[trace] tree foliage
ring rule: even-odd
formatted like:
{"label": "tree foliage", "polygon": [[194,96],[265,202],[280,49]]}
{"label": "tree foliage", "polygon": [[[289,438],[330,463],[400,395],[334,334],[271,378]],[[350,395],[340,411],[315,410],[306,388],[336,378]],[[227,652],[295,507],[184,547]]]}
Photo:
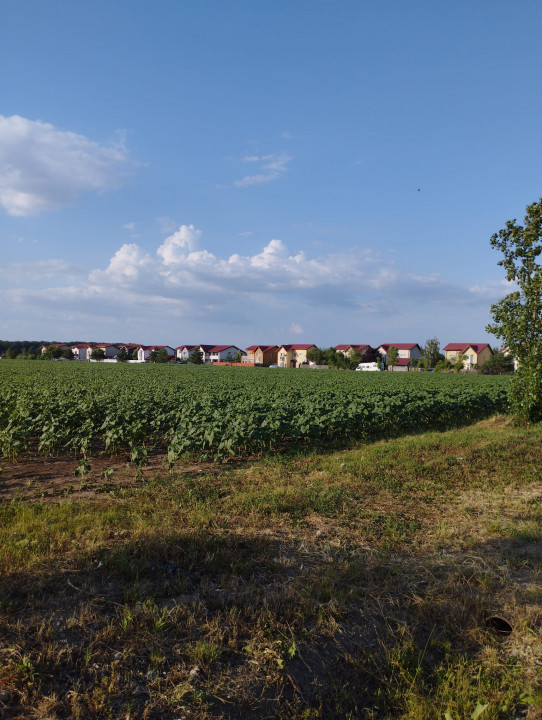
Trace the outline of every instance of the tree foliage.
{"label": "tree foliage", "polygon": [[123,347],[121,347],[116,357],[117,362],[127,362],[128,360],[128,354],[126,349],[123,345]]}
{"label": "tree foliage", "polygon": [[387,365],[393,369],[394,365],[397,363],[398,357],[398,350],[395,346],[391,346],[386,354],[386,361]]}
{"label": "tree foliage", "polygon": [[203,359],[203,355],[202,351],[198,348],[196,348],[192,353],[190,356],[190,362],[193,364],[198,365],[202,365],[204,361]]}
{"label": "tree foliage", "polygon": [[424,369],[435,368],[438,362],[444,359],[444,355],[440,351],[440,345],[439,340],[435,337],[434,337],[427,340],[423,349],[424,357]]}
{"label": "tree foliage", "polygon": [[494,322],[486,327],[488,332],[503,340],[509,351],[519,362],[511,393],[512,409],[518,417],[529,422],[542,421],[542,266],[539,259],[542,251],[542,197],[539,201],[527,206],[523,226],[516,224],[516,220],[507,221],[506,226],[491,237],[490,244],[504,255],[498,264],[505,269],[507,281],[515,284],[516,289],[490,307]]}
{"label": "tree foliage", "polygon": [[466,360],[467,356],[466,354],[459,354],[456,358],[454,362],[452,363],[455,373],[458,373],[463,369],[465,360]]}
{"label": "tree foliage", "polygon": [[166,363],[170,361],[170,358],[165,348],[156,348],[151,351],[149,358],[150,363]]}
{"label": "tree foliage", "polygon": [[44,356],[47,359],[57,359],[61,357],[63,350],[60,346],[51,344],[46,349]]}
{"label": "tree foliage", "polygon": [[328,364],[326,361],[326,357],[325,352],[316,346],[315,346],[308,349],[307,354],[307,359],[308,361],[317,365],[321,365]]}
{"label": "tree foliage", "polygon": [[481,367],[482,370],[490,374],[499,374],[512,373],[514,369],[513,357],[500,352],[495,352]]}
{"label": "tree foliage", "polygon": [[100,361],[105,359],[105,351],[102,349],[104,348],[96,347],[92,349],[91,354],[91,359],[93,360]]}

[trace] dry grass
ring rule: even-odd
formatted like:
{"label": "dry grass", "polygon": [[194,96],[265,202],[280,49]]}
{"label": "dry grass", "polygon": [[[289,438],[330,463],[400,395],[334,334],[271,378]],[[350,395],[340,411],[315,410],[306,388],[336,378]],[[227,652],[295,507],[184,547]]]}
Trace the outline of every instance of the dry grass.
{"label": "dry grass", "polygon": [[[542,707],[540,685],[542,484],[540,474],[542,428],[518,429],[499,418],[459,430],[384,441],[329,455],[266,458],[239,466],[180,466],[171,473],[156,467],[151,474],[127,471],[122,481],[101,487],[103,477],[93,468],[85,478],[89,495],[73,500],[73,491],[37,498],[15,489],[0,501],[0,708],[5,718],[285,718],[386,718],[463,720],[485,704],[481,719],[538,718]],[[513,632],[501,636],[486,621],[495,613],[509,620]]]}

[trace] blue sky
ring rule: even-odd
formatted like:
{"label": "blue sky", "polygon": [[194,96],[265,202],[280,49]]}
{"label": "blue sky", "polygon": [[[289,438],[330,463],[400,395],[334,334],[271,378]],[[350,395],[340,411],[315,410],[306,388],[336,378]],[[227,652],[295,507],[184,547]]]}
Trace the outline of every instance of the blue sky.
{"label": "blue sky", "polygon": [[262,343],[313,342],[322,346],[347,342],[421,342],[436,335],[442,343],[488,340],[489,305],[508,291],[488,238],[511,218],[523,219],[525,206],[542,196],[542,45],[542,5],[537,1],[350,1],[204,2],[121,0],[3,0],[0,35],[0,337],[6,339],[69,339],[161,343]]}

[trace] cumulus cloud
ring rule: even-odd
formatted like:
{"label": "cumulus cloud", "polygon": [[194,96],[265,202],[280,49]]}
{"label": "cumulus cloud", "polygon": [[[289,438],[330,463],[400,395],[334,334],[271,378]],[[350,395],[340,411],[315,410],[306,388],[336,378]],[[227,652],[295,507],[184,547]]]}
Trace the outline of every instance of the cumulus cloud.
{"label": "cumulus cloud", "polygon": [[200,246],[202,233],[192,225],[182,225],[176,232],[166,238],[154,253],[146,252],[135,243],[126,243],[114,254],[105,270],[95,269],[89,274],[89,284],[96,292],[111,293],[112,288],[134,291],[140,300],[146,297],[161,297],[173,300],[203,298],[210,305],[227,303],[273,303],[288,306],[292,301],[310,307],[337,306],[345,309],[372,313],[397,311],[405,301],[437,304],[486,301],[486,293],[446,283],[437,275],[423,276],[401,272],[393,262],[368,249],[355,248],[312,257],[302,251],[292,252],[281,239],[272,239],[260,250],[250,255],[235,253],[227,257],[220,257]]}
{"label": "cumulus cloud", "polygon": [[178,231],[166,238],[163,244],[157,249],[157,254],[162,257],[163,264],[167,266],[177,264],[185,260],[187,255],[194,252],[197,248],[201,234],[200,230],[195,229],[194,225],[182,225]]}
{"label": "cumulus cloud", "polygon": [[[422,317],[431,328],[438,324],[427,336],[443,333],[444,322],[467,333],[466,316],[478,335],[487,322],[490,302],[504,295],[502,283],[490,283],[470,288],[446,282],[438,274],[418,275],[401,271],[394,262],[369,249],[356,248],[314,255],[289,249],[282,240],[274,238],[252,254],[236,253],[222,257],[201,247],[202,233],[192,225],[182,225],[151,252],[133,242],[122,244],[104,268],[95,269],[80,280],[70,267],[58,260],[30,263],[26,270],[42,277],[55,275],[58,281],[8,289],[14,267],[3,267],[3,277],[8,279],[0,304],[10,309],[10,316],[4,315],[5,324],[18,313],[35,318],[55,317],[74,323],[74,336],[84,337],[83,328],[95,328],[93,335],[103,337],[98,328],[109,320],[118,330],[146,328],[139,341],[152,340],[158,329],[185,328],[214,327],[212,342],[252,343],[254,336],[268,335],[269,342],[282,342],[279,329],[288,327],[291,334],[306,336],[308,341],[318,342],[318,335],[339,335],[342,328],[354,328],[344,332],[351,338],[354,329],[363,342],[382,341],[382,335],[400,340]],[[367,330],[374,327],[375,338],[367,337]],[[174,342],[196,342],[187,336]],[[75,324],[78,317],[82,324],[80,333]],[[303,317],[303,326],[294,319]],[[233,327],[234,337],[228,334]]]}
{"label": "cumulus cloud", "polygon": [[251,175],[247,175],[233,183],[237,187],[247,187],[272,181],[278,178],[286,172],[292,158],[284,153],[279,155],[270,154],[261,156],[246,156],[243,162],[260,163],[260,172]]}
{"label": "cumulus cloud", "polygon": [[108,267],[104,271],[98,270],[92,271],[89,276],[90,283],[94,286],[106,286],[111,282],[123,286],[136,284],[145,270],[149,270],[154,263],[150,255],[142,251],[140,247],[134,243],[121,245],[122,246],[111,259]]}
{"label": "cumulus cloud", "polygon": [[0,206],[9,214],[15,216],[30,216],[57,209],[72,202],[79,196],[87,192],[121,187],[133,165],[122,142],[110,145],[102,145],[82,135],[58,129],[40,120],[30,120],[16,115],[8,117],[0,116]]}

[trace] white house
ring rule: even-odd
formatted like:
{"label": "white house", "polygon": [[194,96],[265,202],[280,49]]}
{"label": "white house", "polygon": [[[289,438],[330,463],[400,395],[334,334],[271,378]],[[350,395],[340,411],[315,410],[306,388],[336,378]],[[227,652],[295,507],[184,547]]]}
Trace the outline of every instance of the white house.
{"label": "white house", "polygon": [[137,358],[138,362],[148,362],[150,356],[153,350],[165,349],[169,356],[175,357],[175,351],[172,347],[165,345],[157,345],[151,346],[139,345],[137,353]]}
{"label": "white house", "polygon": [[92,347],[87,344],[79,344],[72,346],[72,351],[74,355],[74,359],[78,361],[85,361],[90,358],[87,356],[89,347]]}
{"label": "white house", "polygon": [[400,371],[406,371],[410,370],[411,362],[413,360],[419,359],[424,356],[418,343],[387,343],[385,344],[381,344],[377,349],[386,364],[387,364],[387,355],[391,347],[395,347],[398,351],[397,356],[397,361],[393,367],[388,367],[389,370]]}
{"label": "white house", "polygon": [[218,346],[214,346],[208,353],[210,363],[211,362],[224,362],[229,357],[233,358],[237,352],[241,352],[242,356],[246,354],[245,352],[236,346],[228,346],[220,345]]}
{"label": "white house", "polygon": [[178,360],[185,361],[189,361],[191,355],[198,346],[194,345],[184,345],[176,347],[176,356]]}
{"label": "white house", "polygon": [[118,354],[120,349],[118,346],[110,344],[99,344],[94,346],[101,349],[104,351],[106,359],[110,358],[114,358]]}
{"label": "white house", "polygon": [[385,361],[389,348],[394,347],[398,350],[398,358],[405,359],[407,358],[411,360],[419,359],[424,355],[418,343],[388,343],[386,344],[381,344],[377,349]]}
{"label": "white house", "polygon": [[202,358],[204,363],[208,363],[211,361],[210,356],[212,350],[218,346],[214,345],[199,345],[193,350],[198,351],[202,354]]}

